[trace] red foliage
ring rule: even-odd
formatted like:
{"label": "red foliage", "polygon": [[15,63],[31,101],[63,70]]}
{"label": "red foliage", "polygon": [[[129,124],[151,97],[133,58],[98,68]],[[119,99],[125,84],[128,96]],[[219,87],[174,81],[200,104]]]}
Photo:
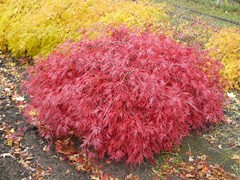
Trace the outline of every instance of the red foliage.
{"label": "red foliage", "polygon": [[[101,159],[105,154],[114,160],[127,159],[127,163],[140,164],[144,159],[153,160],[154,154],[164,150],[169,150],[180,143],[183,137],[187,135],[192,129],[203,128],[210,124],[222,121],[222,107],[223,93],[218,74],[220,65],[211,59],[206,57],[206,53],[197,49],[187,47],[161,35],[156,35],[148,32],[142,33],[134,33],[123,27],[112,31],[112,35],[96,40],[84,40],[80,42],[66,42],[49,55],[44,61],[40,61],[33,67],[28,70],[28,79],[25,83],[26,92],[31,97],[30,104],[26,112],[30,122],[34,122],[39,127],[41,134],[47,138],[74,135],[82,138],[82,147],[91,153],[92,148]],[[28,113],[34,108],[38,113],[36,122]]]}

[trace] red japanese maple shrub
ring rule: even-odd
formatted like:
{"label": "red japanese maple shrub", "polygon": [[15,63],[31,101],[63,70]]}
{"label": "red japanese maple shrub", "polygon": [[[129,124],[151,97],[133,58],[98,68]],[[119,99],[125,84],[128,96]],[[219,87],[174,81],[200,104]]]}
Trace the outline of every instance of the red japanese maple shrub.
{"label": "red japanese maple shrub", "polygon": [[107,155],[114,160],[126,159],[129,164],[140,164],[144,159],[153,160],[154,154],[164,150],[171,150],[174,146],[179,145],[181,141],[191,130],[205,127],[212,123],[220,122],[222,118],[222,108],[223,92],[219,80],[219,74],[220,64],[207,57],[205,52],[179,44],[164,36],[147,32],[137,34],[123,27],[112,31],[112,35],[96,40],[84,40],[80,42],[67,42],[59,47],[44,60],[40,61],[33,67],[28,70],[28,79],[25,83],[26,92],[31,98],[26,114],[31,122],[38,126],[42,135],[47,138],[74,135],[81,138],[82,142],[81,147],[90,153],[92,149],[101,158]]}

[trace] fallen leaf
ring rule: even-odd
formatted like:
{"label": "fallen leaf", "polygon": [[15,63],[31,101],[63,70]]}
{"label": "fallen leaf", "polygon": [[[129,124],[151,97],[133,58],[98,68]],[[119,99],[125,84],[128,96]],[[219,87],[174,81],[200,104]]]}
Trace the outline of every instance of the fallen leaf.
{"label": "fallen leaf", "polygon": [[69,137],[68,139],[60,140],[56,141],[55,144],[55,150],[59,153],[66,154],[64,155],[69,155],[73,153],[74,152],[75,152],[74,144]]}
{"label": "fallen leaf", "polygon": [[15,98],[17,102],[18,101],[24,101],[26,99],[23,97],[19,96]]}
{"label": "fallen leaf", "polygon": [[227,92],[227,96],[230,98],[235,99],[236,97],[236,95],[235,95],[231,92],[232,93]]}
{"label": "fallen leaf", "polygon": [[205,165],[202,169],[204,172],[209,172],[210,171],[209,167]]}
{"label": "fallen leaf", "polygon": [[46,145],[43,147],[43,151],[48,152],[49,152],[50,148],[50,145]]}
{"label": "fallen leaf", "polygon": [[93,175],[91,175],[90,178],[92,180],[101,180],[100,177],[97,177]]}
{"label": "fallen leaf", "polygon": [[106,175],[106,174],[102,176],[101,179],[102,180],[108,180],[108,178],[109,180],[108,175]]}
{"label": "fallen leaf", "polygon": [[231,159],[236,160],[240,160],[240,156],[236,154],[234,154],[231,158]]}
{"label": "fallen leaf", "polygon": [[7,138],[7,144],[8,146],[12,146],[13,144],[13,140],[9,138],[8,140]]}
{"label": "fallen leaf", "polygon": [[188,169],[192,171],[196,168],[193,166],[189,166]]}
{"label": "fallen leaf", "polygon": [[12,157],[14,159],[16,158],[10,153],[4,153],[0,155],[0,157],[5,157],[3,158],[8,157]]}
{"label": "fallen leaf", "polygon": [[37,115],[37,111],[35,110],[31,110],[30,112],[29,110],[29,115],[33,116]]}
{"label": "fallen leaf", "polygon": [[65,174],[69,174],[70,172],[70,170],[68,168],[65,173]]}
{"label": "fallen leaf", "polygon": [[203,161],[205,161],[207,157],[206,155],[202,155],[201,157],[200,155],[200,159]]}
{"label": "fallen leaf", "polygon": [[159,172],[153,168],[152,169],[153,173],[158,174]]}
{"label": "fallen leaf", "polygon": [[130,174],[126,176],[128,177],[125,178],[125,180],[139,180],[139,178],[140,177]]}
{"label": "fallen leaf", "polygon": [[11,128],[10,132],[13,133],[15,132],[14,128]]}
{"label": "fallen leaf", "polygon": [[202,166],[201,164],[197,166],[197,169],[200,170],[203,168],[203,164]]}
{"label": "fallen leaf", "polygon": [[27,157],[26,160],[30,160],[34,158],[32,157]]}
{"label": "fallen leaf", "polygon": [[194,160],[194,156],[189,156],[189,162],[193,162]]}
{"label": "fallen leaf", "polygon": [[3,89],[7,92],[8,92],[12,91],[8,88]]}
{"label": "fallen leaf", "polygon": [[52,172],[52,167],[48,166],[47,167],[46,173],[47,171],[48,173]]}
{"label": "fallen leaf", "polygon": [[186,174],[185,177],[188,178],[193,178],[195,177],[191,174]]}
{"label": "fallen leaf", "polygon": [[42,172],[43,172],[42,168],[38,167],[37,170],[36,175],[36,179],[40,179],[42,176]]}
{"label": "fallen leaf", "polygon": [[185,154],[189,156],[192,155],[191,151],[186,152]]}
{"label": "fallen leaf", "polygon": [[229,118],[226,118],[226,122],[229,124],[233,123],[233,120]]}

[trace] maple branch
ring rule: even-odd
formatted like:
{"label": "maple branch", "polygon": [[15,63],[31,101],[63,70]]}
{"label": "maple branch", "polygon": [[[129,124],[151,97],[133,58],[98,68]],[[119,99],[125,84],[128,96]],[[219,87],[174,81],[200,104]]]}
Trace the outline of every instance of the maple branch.
{"label": "maple branch", "polygon": [[197,111],[205,115],[206,115],[208,114],[204,113],[196,108],[196,107],[189,102],[186,103],[188,104]]}
{"label": "maple branch", "polygon": [[103,121],[105,119],[106,115],[110,108],[112,104],[114,98],[116,94],[117,93],[115,93],[112,98],[105,111],[103,117]]}

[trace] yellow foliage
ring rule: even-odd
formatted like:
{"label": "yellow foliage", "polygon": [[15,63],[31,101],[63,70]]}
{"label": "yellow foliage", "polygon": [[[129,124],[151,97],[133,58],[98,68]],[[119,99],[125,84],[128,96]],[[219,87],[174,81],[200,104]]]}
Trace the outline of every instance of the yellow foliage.
{"label": "yellow foliage", "polygon": [[240,30],[236,28],[226,28],[217,33],[214,33],[207,44],[206,43],[206,48],[210,50],[210,56],[218,60],[221,60],[223,64],[225,67],[223,71],[222,72],[223,77],[227,80],[228,80],[230,84],[225,88],[230,89],[240,89]]}
{"label": "yellow foliage", "polygon": [[52,51],[57,45],[68,39],[78,40],[82,38],[83,33],[79,33],[87,29],[87,35],[92,38],[100,37],[103,27],[110,24],[116,26],[122,24],[129,27],[139,27],[143,28],[156,27],[167,18],[167,16],[163,9],[163,5],[154,4],[147,0],[139,0],[135,2],[128,0],[53,0],[4,0],[0,7],[0,49],[5,50],[7,48],[12,52],[14,56],[20,57],[29,55],[34,57],[40,54],[46,55]]}

